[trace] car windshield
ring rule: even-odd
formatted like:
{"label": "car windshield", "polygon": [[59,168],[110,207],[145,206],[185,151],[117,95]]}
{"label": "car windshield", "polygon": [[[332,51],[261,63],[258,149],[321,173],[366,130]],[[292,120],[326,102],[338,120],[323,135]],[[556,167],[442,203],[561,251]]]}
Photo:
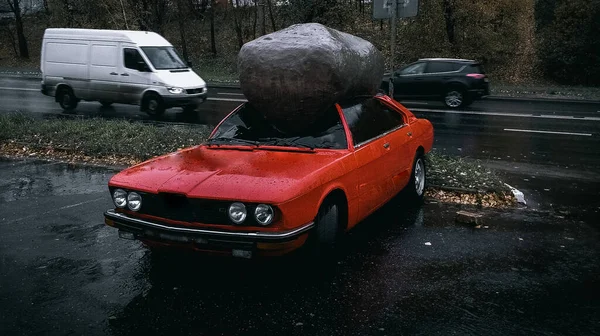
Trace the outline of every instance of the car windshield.
{"label": "car windshield", "polygon": [[209,144],[238,144],[259,146],[263,145],[293,147],[332,149],[347,149],[347,144],[345,130],[342,123],[337,109],[333,106],[326,111],[326,115],[321,121],[318,126],[304,134],[296,135],[287,135],[278,130],[260,113],[249,103],[245,103],[242,107],[232,114],[215,130],[214,134],[208,141]]}
{"label": "car windshield", "polygon": [[184,69],[188,68],[186,64],[182,60],[177,53],[174,47],[168,46],[164,46],[162,47],[141,47],[141,48],[148,58],[152,64],[155,69],[160,70],[180,69]]}

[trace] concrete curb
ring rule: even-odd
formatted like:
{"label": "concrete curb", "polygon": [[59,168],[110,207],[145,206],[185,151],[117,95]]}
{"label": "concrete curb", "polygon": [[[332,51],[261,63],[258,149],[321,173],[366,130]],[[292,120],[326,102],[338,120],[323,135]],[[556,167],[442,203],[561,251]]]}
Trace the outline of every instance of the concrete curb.
{"label": "concrete curb", "polygon": [[[545,97],[547,98],[537,97],[522,97],[500,96],[492,96],[483,97],[483,100],[513,101],[534,102],[554,102],[586,104],[600,104],[600,100],[588,99],[579,99],[559,98]],[[30,72],[26,71],[20,72],[0,72],[0,77],[11,78],[18,78],[30,80],[41,80],[41,74],[38,72]],[[209,82],[207,84],[209,88],[241,90],[239,84],[219,82]]]}

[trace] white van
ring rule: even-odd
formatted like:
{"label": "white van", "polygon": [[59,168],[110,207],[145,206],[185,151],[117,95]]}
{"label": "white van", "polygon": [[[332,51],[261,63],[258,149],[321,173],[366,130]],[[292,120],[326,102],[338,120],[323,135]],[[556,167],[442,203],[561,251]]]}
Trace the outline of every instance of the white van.
{"label": "white van", "polygon": [[173,46],[161,36],[153,32],[114,30],[80,29],[45,29],[41,53],[42,86],[41,90],[43,94],[54,97],[65,111],[73,110],[81,100],[88,101],[97,101],[106,106],[116,103],[139,105],[141,109],[151,115],[161,115],[168,107],[183,107],[188,111],[192,111],[206,99],[207,89],[205,81],[190,69],[179,56]]}

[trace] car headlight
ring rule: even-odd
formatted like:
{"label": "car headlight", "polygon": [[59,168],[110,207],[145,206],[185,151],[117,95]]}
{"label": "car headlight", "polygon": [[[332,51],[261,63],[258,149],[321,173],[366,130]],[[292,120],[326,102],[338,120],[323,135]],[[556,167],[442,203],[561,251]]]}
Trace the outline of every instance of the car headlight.
{"label": "car headlight", "polygon": [[138,193],[134,192],[130,192],[127,196],[127,205],[130,210],[134,211],[138,211],[141,207],[142,203],[142,199],[140,195]]}
{"label": "car headlight", "polygon": [[255,218],[258,223],[265,226],[270,224],[273,220],[274,216],[274,212],[272,207],[268,205],[263,204],[259,204],[256,208],[254,212]]}
{"label": "car headlight", "polygon": [[247,212],[246,208],[244,204],[239,202],[235,202],[230,205],[228,211],[229,218],[236,224],[240,224],[243,223],[247,216]]}
{"label": "car headlight", "polygon": [[112,195],[114,204],[119,208],[124,208],[127,204],[127,193],[125,190],[121,189],[116,189],[113,193]]}
{"label": "car headlight", "polygon": [[175,87],[169,87],[167,88],[170,93],[175,94],[179,94],[183,93],[184,89],[183,88]]}

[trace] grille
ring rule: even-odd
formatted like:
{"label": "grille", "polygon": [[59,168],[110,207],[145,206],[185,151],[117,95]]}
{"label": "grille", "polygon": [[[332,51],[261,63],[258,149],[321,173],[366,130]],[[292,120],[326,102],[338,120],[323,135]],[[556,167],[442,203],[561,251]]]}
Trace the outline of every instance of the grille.
{"label": "grille", "polygon": [[189,222],[196,222],[208,224],[231,224],[227,214],[227,209],[229,202],[193,199],[189,199],[182,195],[176,194],[162,193],[157,195],[147,194],[143,196],[143,205],[140,212],[145,214],[173,220]]}
{"label": "grille", "polygon": [[192,89],[188,89],[186,90],[187,94],[197,94],[202,93],[204,89],[202,88],[196,88]]}
{"label": "grille", "polygon": [[[188,222],[195,222],[209,224],[234,225],[228,217],[227,210],[232,202],[228,201],[221,201],[198,199],[190,199],[181,194],[163,193],[157,194],[143,194],[143,205],[139,212],[140,213],[172,220]],[[254,226],[259,225],[255,222],[253,214],[256,204],[251,204],[245,203],[248,214],[243,226]]]}

